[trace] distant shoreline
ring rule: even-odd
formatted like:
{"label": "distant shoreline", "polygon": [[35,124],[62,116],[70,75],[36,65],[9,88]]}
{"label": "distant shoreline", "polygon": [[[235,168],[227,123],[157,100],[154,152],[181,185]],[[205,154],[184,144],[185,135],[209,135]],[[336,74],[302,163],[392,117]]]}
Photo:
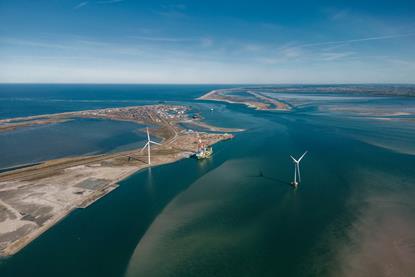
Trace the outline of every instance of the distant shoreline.
{"label": "distant shoreline", "polygon": [[236,89],[221,89],[219,90],[214,90],[207,93],[196,99],[203,100],[218,101],[225,102],[233,104],[243,104],[250,108],[258,110],[271,111],[289,111],[293,108],[291,106],[285,103],[275,99],[266,96],[257,92],[252,91],[248,89],[244,92],[252,97],[251,98],[240,96],[235,96],[230,94]]}

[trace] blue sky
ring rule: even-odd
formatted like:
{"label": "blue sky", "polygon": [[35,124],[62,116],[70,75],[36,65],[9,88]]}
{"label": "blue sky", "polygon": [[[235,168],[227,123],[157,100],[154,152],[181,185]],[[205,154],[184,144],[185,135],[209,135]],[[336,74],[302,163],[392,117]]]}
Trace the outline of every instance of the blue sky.
{"label": "blue sky", "polygon": [[57,83],[374,83],[378,82],[415,83],[415,1],[260,1],[166,1],[100,0],[0,0],[0,82]]}

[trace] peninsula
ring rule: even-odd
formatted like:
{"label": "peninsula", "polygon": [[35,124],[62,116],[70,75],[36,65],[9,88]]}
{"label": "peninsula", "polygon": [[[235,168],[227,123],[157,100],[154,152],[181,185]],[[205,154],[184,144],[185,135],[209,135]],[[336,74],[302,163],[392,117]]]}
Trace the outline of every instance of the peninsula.
{"label": "peninsula", "polygon": [[[127,151],[100,155],[65,158],[47,161],[39,164],[0,173],[0,256],[9,256],[14,254],[24,247],[75,209],[86,207],[116,188],[119,181],[148,166],[146,152],[141,153],[139,149]],[[152,146],[152,166],[170,163],[192,155],[196,150],[199,139],[203,140],[204,144],[209,145],[234,137],[227,132],[242,131],[234,129],[218,128],[207,124],[189,116],[190,107],[178,105],[149,105],[139,106],[82,111],[8,119],[0,121],[0,130],[4,131],[31,126],[60,122],[77,118],[96,118],[131,121],[152,126],[149,132],[161,140],[161,146]],[[217,133],[201,132],[185,129],[180,124],[185,122],[200,126],[212,131],[228,133]]]}

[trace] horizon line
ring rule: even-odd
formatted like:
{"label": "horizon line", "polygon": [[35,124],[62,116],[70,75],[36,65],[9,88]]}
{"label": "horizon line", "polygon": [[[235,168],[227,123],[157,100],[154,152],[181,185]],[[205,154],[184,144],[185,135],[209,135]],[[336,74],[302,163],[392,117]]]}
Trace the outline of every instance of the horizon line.
{"label": "horizon line", "polygon": [[263,85],[267,86],[278,85],[414,85],[415,87],[415,82],[411,83],[411,82],[355,82],[299,82],[277,83],[161,83],[144,83],[146,82],[138,83],[128,82],[124,83],[114,82],[110,82],[106,83],[102,82],[65,82],[0,82],[0,85],[225,85],[229,86],[234,85]]}

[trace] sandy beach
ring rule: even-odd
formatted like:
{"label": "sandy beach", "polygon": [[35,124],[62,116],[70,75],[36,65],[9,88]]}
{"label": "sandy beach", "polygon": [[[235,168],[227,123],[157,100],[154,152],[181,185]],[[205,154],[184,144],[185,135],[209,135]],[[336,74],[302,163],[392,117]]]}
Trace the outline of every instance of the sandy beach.
{"label": "sandy beach", "polygon": [[292,108],[287,104],[276,99],[271,98],[256,92],[248,90],[244,92],[254,97],[253,98],[249,97],[237,96],[230,94],[235,90],[225,90],[215,90],[211,91],[197,99],[202,100],[220,101],[229,103],[234,104],[243,104],[250,108],[258,110],[275,111],[288,111]]}

